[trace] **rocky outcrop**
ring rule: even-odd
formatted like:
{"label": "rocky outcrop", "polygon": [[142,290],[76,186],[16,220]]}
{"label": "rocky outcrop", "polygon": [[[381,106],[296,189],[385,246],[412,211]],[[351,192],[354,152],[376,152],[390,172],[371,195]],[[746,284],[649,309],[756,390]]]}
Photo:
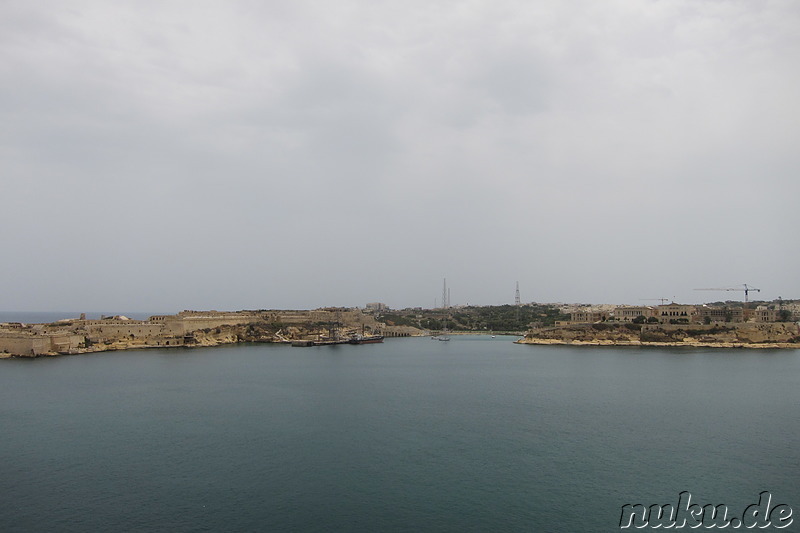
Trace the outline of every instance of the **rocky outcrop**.
{"label": "rocky outcrop", "polygon": [[615,345],[652,346],[742,347],[755,348],[800,348],[800,328],[797,323],[757,323],[696,325],[692,324],[680,325],[645,325],[602,323],[536,329],[529,332],[524,338],[517,342],[523,344]]}

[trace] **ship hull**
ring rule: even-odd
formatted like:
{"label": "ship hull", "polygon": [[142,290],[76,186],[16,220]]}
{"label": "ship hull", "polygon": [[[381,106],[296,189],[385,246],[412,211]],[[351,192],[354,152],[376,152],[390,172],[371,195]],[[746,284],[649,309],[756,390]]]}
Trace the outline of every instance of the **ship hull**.
{"label": "ship hull", "polygon": [[382,343],[385,337],[381,335],[371,335],[369,336],[357,337],[349,340],[350,344],[367,344]]}

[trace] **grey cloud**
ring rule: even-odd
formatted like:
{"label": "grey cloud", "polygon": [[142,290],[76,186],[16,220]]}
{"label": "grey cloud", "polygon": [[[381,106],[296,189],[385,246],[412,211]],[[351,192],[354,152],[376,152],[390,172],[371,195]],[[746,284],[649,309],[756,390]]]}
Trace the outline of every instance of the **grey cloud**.
{"label": "grey cloud", "polygon": [[174,310],[185,308],[308,307],[384,300],[392,306],[431,305],[446,274],[456,303],[511,302],[515,280],[520,280],[524,299],[617,302],[664,296],[697,300],[691,287],[741,281],[764,287],[763,297],[791,297],[800,290],[795,274],[800,257],[790,243],[800,220],[793,203],[797,195],[800,73],[799,8],[784,3],[718,2],[571,3],[553,2],[405,2],[179,3],[83,1],[68,4],[5,2],[0,8],[0,138],[3,246],[14,258],[0,263],[0,308],[25,310],[67,308]]}

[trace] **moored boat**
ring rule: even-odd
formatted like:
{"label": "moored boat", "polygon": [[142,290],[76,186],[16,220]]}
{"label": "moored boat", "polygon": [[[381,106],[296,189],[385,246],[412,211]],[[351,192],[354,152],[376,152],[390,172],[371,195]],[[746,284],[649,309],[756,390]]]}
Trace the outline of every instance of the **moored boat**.
{"label": "moored boat", "polygon": [[384,335],[356,335],[349,340],[349,344],[361,344],[382,343],[384,339]]}

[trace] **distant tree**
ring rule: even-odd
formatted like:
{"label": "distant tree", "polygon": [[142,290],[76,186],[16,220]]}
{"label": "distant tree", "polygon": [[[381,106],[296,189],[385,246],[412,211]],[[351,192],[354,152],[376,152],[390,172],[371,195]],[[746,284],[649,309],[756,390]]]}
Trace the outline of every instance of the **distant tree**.
{"label": "distant tree", "polygon": [[652,316],[647,319],[647,323],[651,324],[659,322],[657,321],[659,320],[655,317]]}
{"label": "distant tree", "polygon": [[641,324],[645,323],[646,319],[647,318],[643,315],[640,315],[632,319],[632,323],[637,324]]}

